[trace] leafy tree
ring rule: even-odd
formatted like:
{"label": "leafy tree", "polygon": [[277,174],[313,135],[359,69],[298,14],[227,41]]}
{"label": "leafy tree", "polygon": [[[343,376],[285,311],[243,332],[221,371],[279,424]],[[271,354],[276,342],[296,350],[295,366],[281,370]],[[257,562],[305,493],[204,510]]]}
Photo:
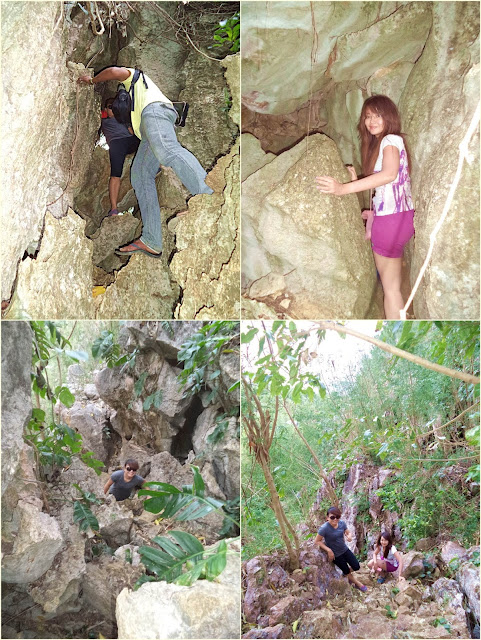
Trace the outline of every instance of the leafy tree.
{"label": "leafy tree", "polygon": [[[220,361],[221,355],[235,352],[234,344],[239,332],[239,323],[230,321],[217,321],[207,323],[184,343],[178,354],[178,360],[183,363],[183,369],[179,376],[179,385],[185,388],[184,394],[186,397],[197,394],[207,388],[212,389],[206,401],[210,403],[215,402],[218,396],[220,387]],[[228,390],[228,392],[234,391],[241,383],[235,382]]]}
{"label": "leafy tree", "polygon": [[[262,408],[274,416],[274,400],[279,399],[277,426],[269,450],[274,486],[288,519],[307,520],[319,486],[316,478],[318,466],[309,450],[304,451],[295,444],[296,424],[325,470],[340,488],[351,466],[359,461],[398,469],[394,477],[399,491],[403,527],[411,544],[424,529],[435,533],[448,531],[462,542],[474,544],[477,538],[477,498],[471,497],[466,488],[449,490],[449,473],[453,464],[466,481],[478,479],[479,423],[479,325],[475,323],[380,323],[378,337],[363,336],[340,323],[322,322],[300,325],[279,321],[251,327],[243,337],[244,351],[243,375],[259,383],[256,388]],[[249,555],[266,550],[257,540],[262,540],[266,546],[282,544],[279,519],[270,515],[271,496],[253,446],[253,438],[247,433],[242,443],[244,460],[252,460],[252,465],[243,467],[244,513],[243,537]],[[358,367],[336,382],[323,383],[323,370],[316,374],[319,389],[309,384],[310,358],[314,337],[320,342],[330,329],[344,335],[352,333],[377,345]],[[464,504],[464,532],[457,515]],[[243,415],[248,415],[247,400],[243,398]],[[297,367],[304,383],[292,375]],[[275,351],[275,359],[269,349],[269,339]],[[423,518],[429,525],[422,529]],[[367,510],[363,516],[370,521]],[[309,344],[304,338],[311,335]],[[412,476],[414,484],[406,480]],[[284,406],[284,393],[288,411]]]}
{"label": "leafy tree", "polygon": [[[52,474],[55,468],[68,465],[75,455],[98,474],[103,466],[102,462],[93,458],[93,453],[82,449],[82,436],[66,425],[58,422],[54,412],[58,402],[69,408],[74,404],[75,398],[68,388],[61,383],[61,371],[60,356],[64,355],[74,362],[87,359],[87,353],[70,349],[70,339],[63,336],[55,323],[48,321],[30,322],[33,332],[32,357],[32,389],[37,406],[32,412],[32,417],[25,429],[24,438],[34,449],[37,476],[40,481],[44,481],[46,471]],[[48,366],[52,360],[56,362],[59,374],[60,384],[53,388],[50,383]],[[46,410],[40,408],[41,398],[46,404]],[[45,494],[43,501],[47,502]]]}

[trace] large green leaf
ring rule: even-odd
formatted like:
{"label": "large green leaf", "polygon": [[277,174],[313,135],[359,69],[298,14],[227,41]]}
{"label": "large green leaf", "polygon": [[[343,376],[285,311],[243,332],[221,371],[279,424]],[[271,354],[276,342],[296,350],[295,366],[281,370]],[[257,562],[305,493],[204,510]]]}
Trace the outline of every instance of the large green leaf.
{"label": "large green leaf", "polygon": [[[157,536],[152,539],[161,549],[142,545],[139,551],[142,562],[149,571],[155,574],[159,580],[189,586],[202,576],[211,581],[224,570],[226,563],[227,543],[222,539],[216,549],[206,551],[200,541],[191,534],[180,531],[169,531],[170,538],[165,536]],[[153,579],[150,577],[142,578],[136,583],[136,587]]]}
{"label": "large green leaf", "polygon": [[144,503],[144,507],[147,511],[158,514],[165,519],[174,517],[178,520],[185,521],[201,518],[215,510],[219,510],[224,506],[224,502],[213,498],[204,496],[205,485],[199,470],[195,465],[191,465],[194,476],[194,485],[184,486],[181,490],[167,483],[153,482],[146,482],[142,487],[150,487],[141,489],[138,493],[139,496],[145,495],[150,497]]}
{"label": "large green leaf", "polygon": [[81,531],[86,531],[90,527],[94,531],[99,531],[99,525],[98,521],[90,509],[86,505],[79,501],[75,501],[74,504],[73,516],[74,522],[78,523]]}

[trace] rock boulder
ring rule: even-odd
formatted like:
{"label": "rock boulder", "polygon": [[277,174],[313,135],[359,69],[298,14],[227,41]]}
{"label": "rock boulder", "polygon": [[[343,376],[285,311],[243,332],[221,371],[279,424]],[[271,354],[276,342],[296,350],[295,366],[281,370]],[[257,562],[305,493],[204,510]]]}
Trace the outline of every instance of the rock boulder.
{"label": "rock boulder", "polygon": [[[289,314],[299,318],[370,317],[376,286],[376,275],[371,249],[364,239],[363,227],[358,200],[354,195],[340,197],[321,194],[316,188],[315,178],[319,175],[329,175],[343,182],[349,179],[335,145],[328,137],[318,134],[307,138],[260,169],[243,183],[243,236],[246,248],[243,254],[243,281],[247,289],[256,281],[270,273],[282,277],[284,281],[283,297],[290,300]],[[270,291],[256,291],[256,297],[275,306],[279,302],[279,294],[271,296]]]}
{"label": "rock boulder", "polygon": [[215,638],[232,639],[240,637],[240,583],[229,585],[201,580],[188,587],[180,586],[163,582],[147,583],[134,592],[124,588],[117,598],[116,613],[118,629],[118,637],[122,639],[143,637],[168,639],[173,638]]}

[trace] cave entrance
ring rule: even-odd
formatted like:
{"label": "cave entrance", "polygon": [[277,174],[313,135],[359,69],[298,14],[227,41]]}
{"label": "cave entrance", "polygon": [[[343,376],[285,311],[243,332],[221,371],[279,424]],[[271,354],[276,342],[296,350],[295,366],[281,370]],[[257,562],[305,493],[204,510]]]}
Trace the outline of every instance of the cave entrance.
{"label": "cave entrance", "polygon": [[174,457],[182,464],[184,464],[190,451],[193,449],[193,445],[192,438],[196,423],[199,416],[205,410],[199,397],[195,395],[185,415],[185,423],[181,430],[176,434],[172,440],[171,449],[170,453]]}

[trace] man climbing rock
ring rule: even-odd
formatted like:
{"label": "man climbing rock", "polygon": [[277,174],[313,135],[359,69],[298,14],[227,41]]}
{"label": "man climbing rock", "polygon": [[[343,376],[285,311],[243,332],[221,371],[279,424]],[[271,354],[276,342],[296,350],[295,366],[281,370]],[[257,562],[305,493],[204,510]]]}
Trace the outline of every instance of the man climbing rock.
{"label": "man climbing rock", "polygon": [[101,129],[106,139],[109,149],[109,153],[111,169],[109,184],[109,195],[111,208],[108,215],[113,216],[118,215],[117,205],[120,186],[120,181],[126,156],[137,151],[140,141],[136,136],[131,133],[125,125],[118,122],[115,118],[112,109],[112,104],[115,97],[109,97],[105,103],[105,117],[103,113],[101,124]]}
{"label": "man climbing rock", "polygon": [[[133,90],[133,109],[131,113],[132,129],[141,142],[131,169],[131,180],[140,208],[143,224],[142,234],[139,239],[119,249],[119,255],[130,255],[141,252],[151,257],[160,257],[162,253],[162,233],[160,211],[155,181],[159,165],[171,167],[186,187],[193,194],[214,192],[205,182],[206,173],[194,155],[177,142],[174,126],[177,118],[177,113],[172,103],[146,74],[141,73],[141,77],[135,84]],[[113,66],[102,70],[93,77],[85,75],[78,77],[78,84],[95,84],[106,81],[115,80],[124,84],[126,91],[130,91],[135,68],[117,67]]]}
{"label": "man climbing rock", "polygon": [[113,495],[117,501],[123,501],[130,497],[132,490],[138,487],[141,488],[145,480],[142,476],[135,474],[139,467],[137,460],[129,459],[125,462],[124,469],[113,472],[110,478],[104,486],[104,494]]}

